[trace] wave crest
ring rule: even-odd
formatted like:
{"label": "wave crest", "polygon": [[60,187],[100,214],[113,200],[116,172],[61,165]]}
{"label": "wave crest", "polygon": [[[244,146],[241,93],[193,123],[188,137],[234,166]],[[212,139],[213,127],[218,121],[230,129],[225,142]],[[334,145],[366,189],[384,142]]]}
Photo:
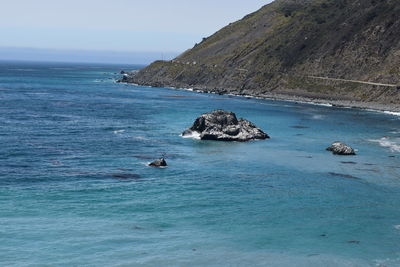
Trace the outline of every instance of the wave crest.
{"label": "wave crest", "polygon": [[379,145],[383,147],[388,148],[393,152],[400,152],[400,144],[394,140],[393,140],[388,137],[382,137],[384,138],[374,140],[374,139],[368,141],[379,143]]}

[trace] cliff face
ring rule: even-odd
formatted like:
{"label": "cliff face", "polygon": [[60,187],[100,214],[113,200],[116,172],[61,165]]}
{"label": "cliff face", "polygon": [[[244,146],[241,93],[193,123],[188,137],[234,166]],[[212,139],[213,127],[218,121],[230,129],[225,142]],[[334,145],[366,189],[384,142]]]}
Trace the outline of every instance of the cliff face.
{"label": "cliff face", "polygon": [[275,93],[332,99],[341,99],[400,104],[400,8],[400,2],[396,0],[277,0],[270,4],[234,23],[227,26],[171,61],[157,61],[126,80],[139,84],[157,86],[190,87],[213,92],[258,95]]}

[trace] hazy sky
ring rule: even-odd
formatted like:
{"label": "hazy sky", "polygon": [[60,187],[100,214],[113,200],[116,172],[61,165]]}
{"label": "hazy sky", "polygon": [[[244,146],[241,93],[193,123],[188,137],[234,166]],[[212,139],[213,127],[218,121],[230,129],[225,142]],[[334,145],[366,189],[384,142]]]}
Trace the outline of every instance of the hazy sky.
{"label": "hazy sky", "polygon": [[1,38],[0,47],[22,47],[90,50],[131,51],[181,52],[191,47],[203,37],[209,36],[222,27],[236,20],[270,2],[271,0],[133,0],[0,0],[0,30]]}

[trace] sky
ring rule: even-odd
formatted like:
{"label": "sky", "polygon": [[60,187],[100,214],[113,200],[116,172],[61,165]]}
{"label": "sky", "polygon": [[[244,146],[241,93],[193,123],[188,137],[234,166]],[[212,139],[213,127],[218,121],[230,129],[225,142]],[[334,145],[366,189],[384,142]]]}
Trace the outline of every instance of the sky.
{"label": "sky", "polygon": [[209,36],[224,26],[239,19],[248,14],[257,10],[271,0],[157,0],[17,0],[1,0],[0,15],[0,59],[9,59],[18,55],[20,49],[26,57],[30,52],[34,58],[35,54],[42,54],[49,50],[52,56],[61,55],[67,51],[89,51],[94,54],[107,53],[112,53],[120,55],[125,52],[133,57],[139,53],[144,53],[149,56],[148,61],[155,57],[172,57],[192,47],[204,37]]}

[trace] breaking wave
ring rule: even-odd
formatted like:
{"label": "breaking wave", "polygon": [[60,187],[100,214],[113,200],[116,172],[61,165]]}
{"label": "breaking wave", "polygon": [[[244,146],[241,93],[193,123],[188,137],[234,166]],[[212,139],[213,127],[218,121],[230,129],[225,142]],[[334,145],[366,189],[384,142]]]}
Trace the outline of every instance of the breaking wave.
{"label": "breaking wave", "polygon": [[400,152],[400,147],[399,140],[400,142],[399,138],[396,138],[396,140],[394,140],[388,137],[384,137],[380,139],[373,139],[368,141],[379,143],[378,144],[383,147],[388,148],[393,152]]}
{"label": "breaking wave", "polygon": [[200,137],[200,133],[195,131],[194,130],[191,134],[187,134],[183,135],[181,133],[181,137],[186,138],[190,138],[198,140],[202,139]]}

